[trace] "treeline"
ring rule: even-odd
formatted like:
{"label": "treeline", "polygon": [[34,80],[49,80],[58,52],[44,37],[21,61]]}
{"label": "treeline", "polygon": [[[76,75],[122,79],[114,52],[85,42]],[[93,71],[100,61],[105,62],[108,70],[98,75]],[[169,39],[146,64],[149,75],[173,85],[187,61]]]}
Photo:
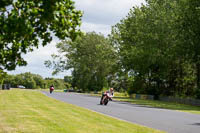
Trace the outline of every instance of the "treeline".
{"label": "treeline", "polygon": [[52,85],[56,86],[55,87],[55,89],[66,89],[69,85],[69,83],[63,81],[65,80],[61,79],[47,78],[43,79],[43,77],[37,74],[33,74],[29,72],[27,72],[25,73],[14,75],[6,75],[4,79],[4,84],[10,84],[11,86],[12,87],[17,88],[19,84],[20,85],[21,85],[28,89],[44,89],[48,88]]}
{"label": "treeline", "polygon": [[71,84],[74,89],[78,89],[84,91],[97,91],[102,90],[103,87],[108,87],[109,85],[108,81],[109,75],[113,73],[113,69],[115,65],[116,61],[116,54],[115,50],[112,46],[109,39],[105,38],[104,36],[100,34],[96,34],[95,32],[90,32],[92,33],[87,33],[80,36],[74,41],[69,40],[61,42],[62,43],[57,44],[57,48],[59,49],[59,53],[63,53],[61,54],[65,56],[56,55],[52,55],[52,56],[54,60],[53,62],[49,61],[46,61],[45,63],[47,67],[53,67],[55,71],[54,70],[54,74],[58,73],[58,72],[70,69],[72,70],[72,73]]}
{"label": "treeline", "polygon": [[113,27],[112,33],[111,37],[115,46],[119,49],[120,62],[123,68],[130,75],[134,77],[132,84],[129,88],[129,93],[141,93],[152,94],[157,96],[161,95],[185,97],[193,97],[200,98],[200,30],[199,26],[200,22],[200,0],[175,0],[171,1],[167,0],[147,0],[147,4],[140,7],[133,8],[126,17]]}
{"label": "treeline", "polygon": [[52,55],[54,61],[46,61],[45,63],[47,67],[53,67],[56,73],[62,71],[72,69],[72,86],[81,89],[85,91],[90,90],[100,90],[105,87],[116,87],[114,89],[128,91],[129,94],[134,93],[151,94],[157,96],[163,95],[168,96],[189,97],[200,98],[200,30],[199,26],[200,22],[200,0],[175,0],[171,1],[167,0],[147,0],[145,5],[138,7],[133,7],[130,11],[128,15],[112,28],[112,32],[106,39],[103,35],[93,32],[84,34],[80,36],[74,41],[67,40],[56,45],[62,55]]}

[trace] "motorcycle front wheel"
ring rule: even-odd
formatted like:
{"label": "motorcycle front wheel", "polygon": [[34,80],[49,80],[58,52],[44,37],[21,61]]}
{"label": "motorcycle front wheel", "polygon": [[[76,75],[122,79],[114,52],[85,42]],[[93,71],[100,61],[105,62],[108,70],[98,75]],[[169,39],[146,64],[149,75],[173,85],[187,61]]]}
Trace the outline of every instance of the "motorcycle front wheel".
{"label": "motorcycle front wheel", "polygon": [[108,104],[108,100],[107,97],[104,101],[104,105],[107,105]]}

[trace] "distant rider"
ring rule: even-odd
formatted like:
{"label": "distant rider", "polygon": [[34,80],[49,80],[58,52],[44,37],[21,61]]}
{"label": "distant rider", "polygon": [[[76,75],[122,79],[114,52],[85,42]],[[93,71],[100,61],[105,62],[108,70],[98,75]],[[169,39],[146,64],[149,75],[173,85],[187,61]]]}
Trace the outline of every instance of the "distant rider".
{"label": "distant rider", "polygon": [[52,93],[54,89],[54,86],[52,84],[50,87],[50,93]]}

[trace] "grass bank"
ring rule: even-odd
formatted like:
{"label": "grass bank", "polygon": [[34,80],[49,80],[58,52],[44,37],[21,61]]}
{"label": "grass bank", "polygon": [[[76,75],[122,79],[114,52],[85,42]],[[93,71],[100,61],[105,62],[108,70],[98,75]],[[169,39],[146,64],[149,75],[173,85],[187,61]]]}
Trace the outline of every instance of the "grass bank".
{"label": "grass bank", "polygon": [[128,102],[135,104],[137,104],[147,106],[158,108],[169,109],[179,111],[190,113],[196,114],[200,114],[200,108],[199,106],[195,106],[183,104],[180,104],[172,102],[165,102],[153,100],[137,100],[130,98],[128,98],[116,97],[115,100],[123,101]]}
{"label": "grass bank", "polygon": [[[115,95],[116,96],[112,99],[125,102],[129,102],[133,104],[136,104],[146,106],[158,108],[169,109],[179,111],[190,113],[196,114],[200,114],[200,106],[196,106],[183,104],[180,104],[172,102],[166,102],[155,100],[138,100],[131,98],[126,94],[124,93],[120,93],[116,92]],[[101,96],[101,94],[99,93],[97,94],[91,93],[88,94],[96,96]]]}
{"label": "grass bank", "polygon": [[138,125],[129,123],[122,121],[93,112],[86,109],[69,104],[64,103],[51,98],[47,97],[38,91],[24,90],[19,90],[1,91],[0,89],[0,133],[23,133],[21,132],[30,133],[161,133],[161,131],[156,130]]}

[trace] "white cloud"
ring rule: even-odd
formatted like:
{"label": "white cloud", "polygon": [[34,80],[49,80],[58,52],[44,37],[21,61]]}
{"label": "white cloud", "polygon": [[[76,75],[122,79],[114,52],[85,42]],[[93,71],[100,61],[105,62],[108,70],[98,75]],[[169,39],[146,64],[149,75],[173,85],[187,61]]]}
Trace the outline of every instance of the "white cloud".
{"label": "white cloud", "polygon": [[81,30],[86,31],[84,32],[89,32],[94,31],[98,33],[100,32],[101,33],[105,35],[108,35],[109,34],[111,30],[111,26],[110,25],[98,24],[97,24],[85,22],[82,24]]}
{"label": "white cloud", "polygon": [[[25,60],[27,60],[29,62],[34,63],[32,62],[37,63],[38,61],[39,60],[47,60],[51,59],[50,55],[53,54],[59,53],[57,52],[56,43],[60,42],[56,39],[54,39],[51,43],[46,46],[42,47],[44,46],[39,46],[39,48],[34,50],[34,52],[31,52],[24,56]],[[35,58],[32,58],[33,57]]]}
{"label": "white cloud", "polygon": [[50,60],[52,59],[51,56],[53,54],[58,54],[56,47],[56,43],[59,41],[56,39],[54,39],[51,43],[44,47],[43,46],[39,46],[39,48],[34,50],[34,51],[23,56],[26,61],[27,61],[28,65],[23,67],[17,67],[15,71],[11,71],[7,73],[12,74],[18,74],[22,73],[29,72],[36,74],[38,74],[44,77],[49,77],[62,78],[67,75],[69,75],[72,73],[69,71],[64,72],[57,74],[59,75],[52,76],[52,70],[48,68],[45,67],[44,63],[46,60]]}
{"label": "white cloud", "polygon": [[115,24],[121,19],[127,15],[131,7],[132,8],[134,6],[140,6],[142,2],[143,3],[146,1],[144,0],[75,0],[76,3],[75,4],[77,8],[78,9],[84,12],[83,20],[84,22],[88,22],[98,24],[114,25]]}

